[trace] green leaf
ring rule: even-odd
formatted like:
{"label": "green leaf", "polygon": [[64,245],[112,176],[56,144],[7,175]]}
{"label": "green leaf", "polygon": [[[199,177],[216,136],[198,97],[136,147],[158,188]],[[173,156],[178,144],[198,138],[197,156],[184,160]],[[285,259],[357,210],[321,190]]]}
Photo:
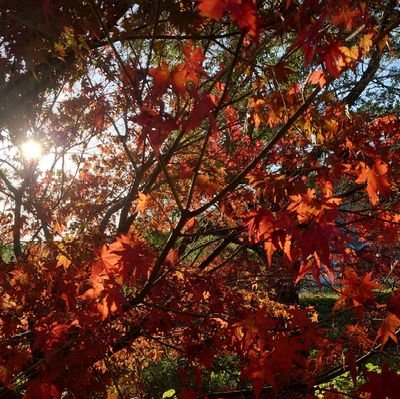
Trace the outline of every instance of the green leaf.
{"label": "green leaf", "polygon": [[163,399],[170,398],[174,398],[176,393],[177,392],[173,389],[169,389],[169,390],[163,393],[162,398]]}

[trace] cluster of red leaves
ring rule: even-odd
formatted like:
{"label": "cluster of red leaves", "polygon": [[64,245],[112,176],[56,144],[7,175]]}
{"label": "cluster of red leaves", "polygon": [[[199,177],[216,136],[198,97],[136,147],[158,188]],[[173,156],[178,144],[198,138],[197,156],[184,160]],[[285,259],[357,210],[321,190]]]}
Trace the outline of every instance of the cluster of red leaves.
{"label": "cluster of red leaves", "polygon": [[[291,263],[302,259],[302,263],[297,275],[296,282],[301,279],[311,271],[318,282],[322,263],[329,272],[330,256],[329,244],[334,236],[340,233],[335,225],[334,220],[337,214],[336,208],[340,204],[340,200],[336,198],[316,198],[315,191],[309,189],[306,193],[289,196],[290,200],[287,207],[276,213],[262,209],[250,215],[247,222],[249,234],[254,242],[263,242],[269,265],[272,263],[272,257],[276,250],[281,249]],[[311,254],[312,259],[308,258]]]}
{"label": "cluster of red leaves", "polygon": [[379,288],[378,284],[371,280],[372,276],[372,273],[368,273],[362,277],[357,274],[354,270],[349,269],[344,272],[344,276],[342,280],[342,283],[344,287],[341,292],[341,296],[336,303],[335,306],[336,309],[346,305],[352,306],[357,310],[361,311],[363,307],[366,303],[375,301],[375,297],[372,290]]}
{"label": "cluster of red leaves", "polygon": [[391,185],[390,181],[388,177],[388,168],[387,164],[378,158],[371,167],[370,167],[363,162],[360,162],[360,173],[355,183],[362,183],[366,182],[367,186],[367,190],[370,200],[373,205],[377,204],[379,200],[378,197],[378,193],[382,195],[388,194],[391,190]]}
{"label": "cluster of red leaves", "polygon": [[[400,316],[398,292],[394,293],[386,307],[377,307],[374,290],[380,287],[373,279],[389,270],[388,265],[397,256],[391,248],[398,237],[399,205],[393,206],[388,198],[400,176],[398,151],[399,123],[395,116],[375,119],[348,115],[342,103],[333,101],[329,93],[321,96],[319,106],[305,106],[310,87],[300,82],[287,58],[301,48],[306,66],[316,68],[305,81],[321,88],[353,66],[375,46],[376,31],[364,2],[306,0],[301,2],[285,1],[272,10],[271,23],[255,0],[198,0],[195,6],[184,0],[172,5],[174,19],[191,8],[200,27],[226,27],[232,20],[239,30],[223,37],[240,34],[237,53],[228,51],[232,64],[231,68],[207,58],[214,46],[202,48],[189,41],[177,49],[179,56],[169,65],[162,56],[158,67],[152,67],[152,55],[145,70],[132,60],[114,75],[106,62],[102,71],[117,94],[98,97],[97,88],[82,82],[82,99],[63,102],[54,123],[58,145],[71,140],[63,125],[76,126],[74,115],[85,109],[82,128],[105,134],[115,115],[126,123],[126,136],[117,135],[127,153],[103,149],[98,162],[95,155],[84,163],[61,211],[52,219],[52,212],[63,198],[56,195],[48,204],[34,208],[35,201],[25,203],[26,208],[40,215],[63,241],[27,249],[27,262],[11,260],[0,273],[4,296],[1,301],[0,381],[11,390],[23,374],[27,379],[25,398],[58,398],[68,392],[77,397],[104,394],[112,376],[101,361],[140,336],[163,342],[189,360],[199,386],[201,366],[212,370],[214,358],[234,352],[241,361],[241,378],[252,383],[257,396],[267,383],[277,390],[300,380],[312,390],[315,375],[342,357],[355,378],[355,359],[359,352],[369,350],[378,340],[384,348],[389,339],[397,343]],[[310,273],[318,283],[322,274],[341,279],[340,296],[335,308],[352,307],[359,315],[370,307],[384,315],[380,324],[369,330],[361,322],[348,326],[339,343],[324,337],[311,310],[275,303],[269,281],[260,282],[272,268],[282,272],[278,277],[297,284]],[[294,38],[285,56],[274,66],[264,68],[252,65],[251,51],[258,52],[261,33],[282,39],[289,31]],[[90,13],[78,18],[76,30],[63,25],[55,54],[62,63],[69,45],[80,57],[79,47],[89,46],[81,37],[89,30],[98,44],[102,29],[91,27]],[[378,398],[395,398],[399,377],[385,367],[382,374],[366,373],[370,380],[359,390]],[[109,205],[136,222],[129,230],[110,222],[108,231],[95,217]],[[33,63],[47,53],[46,40],[28,57],[27,70],[37,74]],[[251,94],[230,93],[229,83],[236,78],[241,83],[251,82]],[[43,1],[41,5],[46,23],[60,14],[54,2]],[[76,220],[81,221],[79,237],[72,245],[64,235]],[[247,254],[262,245],[269,269]],[[41,197],[53,180],[49,176],[41,182],[46,188],[30,187],[32,197]],[[118,2],[104,2],[104,13],[118,19]],[[179,394],[181,398],[191,398],[199,393],[185,387]],[[371,258],[378,249],[388,257],[388,264]],[[245,249],[246,256],[232,255],[230,245]],[[125,176],[135,176],[126,198]],[[162,23],[154,22],[153,42]],[[108,39],[120,37],[121,24]],[[64,188],[64,175],[53,191]],[[105,245],[107,233],[118,238]],[[394,237],[384,237],[389,225]],[[278,134],[267,144],[269,132]],[[113,111],[112,101],[124,117]],[[302,115],[291,121],[302,106]],[[40,231],[40,225],[24,232]],[[175,27],[172,16],[167,29]],[[289,129],[279,130],[289,120]],[[94,225],[86,233],[85,223]],[[207,242],[209,235],[219,244]],[[345,46],[355,36],[354,45]],[[266,82],[271,74],[271,89]]]}
{"label": "cluster of red leaves", "polygon": [[399,374],[389,369],[386,363],[382,369],[382,373],[370,372],[365,372],[368,379],[368,382],[361,386],[359,390],[360,393],[367,393],[367,397],[373,399],[395,399],[398,397],[400,386],[400,378]]}
{"label": "cluster of red leaves", "polygon": [[256,8],[254,0],[198,0],[198,8],[201,15],[215,20],[219,21],[225,13],[229,13],[232,20],[236,22],[239,28],[256,39],[258,30],[257,25]]}
{"label": "cluster of red leaves", "polygon": [[171,70],[167,64],[163,63],[157,68],[151,68],[149,72],[154,80],[153,93],[155,97],[162,96],[170,85],[178,94],[191,93],[195,93],[198,86],[200,77],[204,72],[202,64],[205,58],[202,49],[199,47],[193,48],[191,41],[183,47],[183,53],[186,59]]}
{"label": "cluster of red leaves", "polygon": [[151,266],[155,256],[145,247],[144,243],[139,240],[133,234],[119,236],[116,241],[108,246],[103,246],[98,260],[92,265],[90,283],[91,287],[86,290],[81,296],[81,299],[95,302],[95,306],[100,314],[102,320],[104,320],[112,314],[121,309],[126,301],[121,292],[122,285],[134,286],[137,290],[146,282],[151,271]]}

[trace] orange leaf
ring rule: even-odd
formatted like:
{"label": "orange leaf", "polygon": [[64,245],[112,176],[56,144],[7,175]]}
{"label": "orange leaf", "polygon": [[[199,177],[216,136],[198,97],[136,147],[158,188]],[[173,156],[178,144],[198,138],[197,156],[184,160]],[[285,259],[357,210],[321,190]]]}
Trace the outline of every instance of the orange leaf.
{"label": "orange leaf", "polygon": [[104,286],[102,283],[96,282],[92,282],[92,287],[86,290],[79,298],[83,300],[92,300],[96,299],[101,295],[104,290]]}
{"label": "orange leaf", "polygon": [[273,238],[266,240],[264,243],[264,248],[267,258],[268,263],[271,267],[272,261],[272,257],[277,248],[272,239]]}
{"label": "orange leaf", "polygon": [[310,76],[308,80],[309,83],[314,85],[318,84],[322,89],[325,86],[326,82],[326,76],[324,72],[320,70],[315,70]]}
{"label": "orange leaf", "polygon": [[114,251],[117,247],[114,242],[109,248],[105,245],[102,247],[101,254],[101,258],[106,269],[107,270],[111,270],[119,267],[119,263],[122,259],[122,255],[118,252]]}
{"label": "orange leaf", "polygon": [[162,62],[159,68],[151,68],[149,72],[150,75],[154,78],[154,82],[153,91],[156,95],[160,95],[163,94],[166,90],[170,82],[170,75],[168,65],[164,62]]}
{"label": "orange leaf", "polygon": [[200,0],[198,6],[196,7],[200,10],[200,15],[211,18],[215,20],[219,21],[226,10],[227,4],[227,0]]}
{"label": "orange leaf", "polygon": [[350,270],[345,271],[344,276],[342,282],[345,287],[341,292],[341,296],[336,303],[334,309],[340,308],[350,301],[357,311],[360,311],[362,306],[368,302],[373,302],[375,298],[372,290],[379,288],[379,285],[372,280],[372,272],[366,274],[362,277],[358,276],[353,269],[348,269]]}
{"label": "orange leaf", "polygon": [[196,185],[200,188],[201,192],[211,195],[212,195],[218,190],[218,186],[216,183],[212,182],[210,178],[207,176],[203,174],[199,174],[196,178]]}
{"label": "orange leaf", "polygon": [[391,185],[389,178],[387,174],[388,170],[387,164],[381,160],[377,159],[374,164],[371,168],[363,162],[360,162],[360,166],[361,172],[356,181],[356,183],[362,183],[367,182],[367,192],[369,196],[371,203],[375,206],[379,201],[378,194],[386,194],[390,192]]}
{"label": "orange leaf", "polygon": [[143,213],[148,207],[151,201],[151,197],[140,192],[138,193],[138,197],[135,201],[136,205],[136,212],[141,212]]}
{"label": "orange leaf", "polygon": [[382,347],[385,345],[389,338],[391,338],[397,345],[398,341],[396,334],[396,330],[400,327],[400,319],[395,315],[391,313],[389,313],[389,314],[383,321],[375,339],[375,343],[380,337]]}
{"label": "orange leaf", "polygon": [[360,14],[360,10],[357,8],[351,8],[351,6],[345,2],[341,1],[343,2],[339,2],[340,6],[338,8],[338,12],[334,14],[331,18],[333,24],[337,26],[343,25],[344,26],[348,29],[352,29],[355,20]]}
{"label": "orange leaf", "polygon": [[256,22],[257,22],[255,5],[251,1],[235,0],[199,0],[199,5],[196,7],[200,10],[200,15],[219,21],[227,10],[230,13],[232,20],[237,22],[239,29],[246,32],[251,36],[255,37],[257,33],[257,29]]}
{"label": "orange leaf", "polygon": [[175,265],[179,259],[179,253],[177,249],[172,249],[168,254],[166,258],[166,263],[172,266],[176,266]]}
{"label": "orange leaf", "polygon": [[100,314],[101,320],[103,321],[112,313],[116,312],[120,308],[121,304],[125,301],[123,295],[116,289],[110,289],[96,305],[97,309]]}

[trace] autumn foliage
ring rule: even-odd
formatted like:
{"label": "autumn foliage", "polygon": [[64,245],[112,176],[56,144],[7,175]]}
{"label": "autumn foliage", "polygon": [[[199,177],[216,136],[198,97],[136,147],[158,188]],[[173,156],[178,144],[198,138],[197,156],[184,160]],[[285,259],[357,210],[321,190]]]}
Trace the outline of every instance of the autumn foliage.
{"label": "autumn foliage", "polygon": [[[349,370],[355,384],[350,396],[364,398],[398,398],[400,376],[387,361],[398,342],[400,323],[399,267],[400,207],[400,128],[397,91],[400,11],[397,1],[304,0],[260,1],[251,0],[61,1],[56,0],[14,1],[1,2],[0,169],[1,238],[0,299],[0,398],[125,398],[142,394],[142,370],[152,362],[167,357],[183,360],[178,399],[202,397],[202,376],[212,371],[217,360],[232,355],[239,373],[237,397],[317,398],[317,386]],[[300,305],[297,292],[305,286],[332,291],[337,299],[328,320],[321,320],[316,309]],[[43,156],[28,156],[20,149],[28,138],[41,144]],[[381,372],[364,371],[363,365],[378,350]],[[333,388],[319,390],[322,399],[347,397]],[[343,311],[350,315],[333,333],[329,328]]]}

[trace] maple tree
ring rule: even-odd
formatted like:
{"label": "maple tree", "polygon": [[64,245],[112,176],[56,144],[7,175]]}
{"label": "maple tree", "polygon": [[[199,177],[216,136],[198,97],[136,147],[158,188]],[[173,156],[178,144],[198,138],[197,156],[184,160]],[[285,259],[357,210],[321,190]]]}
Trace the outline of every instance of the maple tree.
{"label": "maple tree", "polygon": [[[236,392],[237,396],[315,397],[317,386],[348,370],[355,382],[361,365],[378,350],[383,352],[397,343],[400,318],[398,279],[400,124],[395,112],[398,93],[391,85],[397,81],[400,13],[397,1],[303,0],[262,1],[244,0],[70,1],[42,0],[16,2],[7,0],[1,3],[0,121],[1,139],[0,189],[1,205],[0,398],[49,398],[128,397],[120,383],[128,378],[139,391],[141,371],[151,360],[166,354],[184,359],[178,399],[201,396],[201,374],[211,371],[218,358],[235,355],[243,384],[253,388]],[[331,317],[346,308],[355,316],[334,336],[320,324],[316,310],[298,305],[297,289],[307,278],[339,294]],[[382,363],[382,373],[364,372],[365,384],[354,388],[353,396],[368,398],[395,398],[400,376]],[[45,158],[28,157],[21,149],[28,138],[41,144]],[[381,101],[379,107],[369,100],[368,90],[375,87]],[[387,302],[376,301],[383,289],[390,291]],[[325,390],[324,398],[342,397],[342,393]]]}

